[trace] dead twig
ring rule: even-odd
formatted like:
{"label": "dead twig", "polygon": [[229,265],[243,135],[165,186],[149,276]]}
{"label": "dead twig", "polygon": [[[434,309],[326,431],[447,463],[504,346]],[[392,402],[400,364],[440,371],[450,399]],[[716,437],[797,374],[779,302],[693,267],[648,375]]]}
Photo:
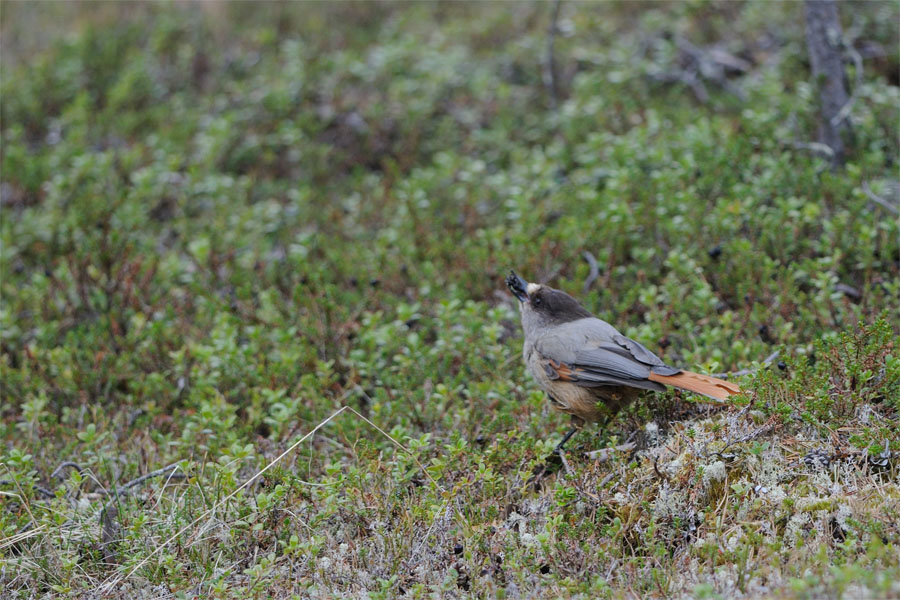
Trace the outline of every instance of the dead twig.
{"label": "dead twig", "polygon": [[816,142],[792,141],[791,145],[794,149],[805,150],[831,160],[836,155],[833,149],[825,144]]}
{"label": "dead twig", "polygon": [[566,473],[570,478],[574,478],[575,474],[566,460],[564,452],[560,449],[557,453],[559,457],[563,467]]}
{"label": "dead twig", "polygon": [[[178,462],[138,477],[117,488],[113,488],[112,495],[116,495],[128,492],[133,488],[152,478],[160,476],[175,470],[179,467],[180,462]],[[186,475],[179,473],[172,473],[168,479],[184,479]]]}
{"label": "dead twig", "polygon": [[[54,498],[55,494],[51,491],[46,488],[38,485],[32,485],[32,489],[44,496],[48,498]],[[14,485],[12,484],[16,483],[11,479],[2,479],[0,482],[0,486]]]}
{"label": "dead twig", "polygon": [[604,448],[587,452],[584,454],[590,459],[599,462],[605,462],[611,459],[616,452],[630,452],[636,448],[636,444],[632,442],[627,442],[627,443],[616,446]]}
{"label": "dead twig", "polygon": [[[83,475],[85,471],[85,469],[76,463],[71,461],[64,461],[56,467],[50,476],[51,479],[56,478],[62,479],[61,474],[64,469],[69,468],[76,470]],[[46,498],[54,498],[56,493],[44,487],[34,484],[33,484],[31,488]],[[0,486],[11,485],[16,482],[10,479],[0,480]]]}
{"label": "dead twig", "polygon": [[557,106],[559,97],[559,82],[557,65],[555,55],[555,39],[558,32],[558,21],[561,5],[561,0],[555,0],[548,32],[545,67],[544,80],[548,90],[551,102],[551,107],[555,110]]}
{"label": "dead twig", "polygon": [[852,110],[853,106],[856,102],[863,84],[863,60],[861,55],[849,44],[845,44],[845,49],[853,61],[855,69],[855,85],[848,100],[830,120],[831,127],[838,127],[844,120],[848,118]]}
{"label": "dead twig", "polygon": [[85,469],[78,464],[72,461],[64,461],[51,473],[50,477],[53,478],[60,477],[62,470],[66,468],[70,468],[78,471],[80,475],[84,475]]}
{"label": "dead twig", "polygon": [[583,291],[586,295],[590,288],[599,276],[599,269],[597,261],[591,252],[587,251],[582,252],[582,256],[589,265],[590,271],[588,276],[585,280],[583,286]]}
{"label": "dead twig", "polygon": [[598,490],[602,490],[606,485],[608,483],[613,479],[616,474],[616,471],[611,471],[598,483],[596,487]]}
{"label": "dead twig", "polygon": [[864,181],[861,188],[868,198],[877,204],[896,215],[900,213],[900,208],[891,204],[890,202],[880,197],[873,192],[870,187],[868,181]]}
{"label": "dead twig", "polygon": [[863,84],[863,54],[855,49],[855,44],[862,32],[862,25],[858,15],[854,15],[853,25],[846,31],[841,44],[841,48],[844,54],[849,56],[854,63],[855,71],[855,84],[847,101],[834,116],[830,122],[831,127],[839,127],[843,121],[848,118],[853,107],[858,98],[861,89]]}

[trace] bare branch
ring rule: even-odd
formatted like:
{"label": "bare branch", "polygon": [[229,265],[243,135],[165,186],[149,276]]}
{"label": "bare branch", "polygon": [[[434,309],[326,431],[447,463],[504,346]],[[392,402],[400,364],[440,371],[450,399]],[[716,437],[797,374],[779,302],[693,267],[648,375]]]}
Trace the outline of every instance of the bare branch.
{"label": "bare branch", "polygon": [[[151,472],[130,481],[118,488],[114,488],[113,493],[120,494],[127,491],[136,486],[141,484],[149,479],[160,476],[175,470],[181,464],[180,463],[174,463],[163,468]],[[187,477],[184,474],[172,473],[168,479],[180,478],[179,479]]]}
{"label": "bare branch", "polygon": [[856,83],[849,99],[839,111],[831,118],[830,125],[835,128],[840,126],[843,121],[848,118],[857,99],[863,83],[863,62],[861,54],[848,45],[847,50],[854,62]]}
{"label": "bare branch", "polygon": [[824,143],[814,142],[793,141],[791,145],[793,148],[801,150],[806,150],[810,152],[821,156],[830,160],[834,160],[835,155],[835,151],[830,147]]}
{"label": "bare branch", "polygon": [[74,462],[70,461],[64,461],[52,472],[50,477],[53,478],[60,477],[63,469],[68,468],[74,469],[83,475],[86,470],[78,464]]}
{"label": "bare branch", "polygon": [[590,268],[589,276],[585,280],[583,286],[583,292],[586,294],[599,276],[599,269],[597,261],[591,252],[587,251],[583,251],[582,256],[588,263]]}
{"label": "bare branch", "polygon": [[864,181],[862,185],[863,191],[869,199],[896,215],[900,214],[900,208],[891,204],[891,203],[875,194],[871,189],[867,181]]}
{"label": "bare branch", "polygon": [[544,81],[549,93],[551,101],[551,108],[556,109],[559,97],[559,85],[558,70],[555,55],[555,39],[558,32],[558,21],[561,5],[561,0],[555,0],[550,25],[548,29],[548,35],[545,65]]}

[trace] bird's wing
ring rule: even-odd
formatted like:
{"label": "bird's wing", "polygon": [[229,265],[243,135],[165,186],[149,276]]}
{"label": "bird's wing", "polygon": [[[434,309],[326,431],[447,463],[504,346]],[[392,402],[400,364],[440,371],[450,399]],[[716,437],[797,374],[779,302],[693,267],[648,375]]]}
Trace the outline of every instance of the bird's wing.
{"label": "bird's wing", "polygon": [[572,382],[583,387],[592,387],[620,385],[660,391],[665,389],[662,384],[649,380],[651,373],[662,375],[676,375],[680,370],[666,365],[660,358],[639,343],[622,335],[610,325],[598,319],[583,319],[559,326],[536,342],[535,347],[542,357],[546,374],[552,379]]}

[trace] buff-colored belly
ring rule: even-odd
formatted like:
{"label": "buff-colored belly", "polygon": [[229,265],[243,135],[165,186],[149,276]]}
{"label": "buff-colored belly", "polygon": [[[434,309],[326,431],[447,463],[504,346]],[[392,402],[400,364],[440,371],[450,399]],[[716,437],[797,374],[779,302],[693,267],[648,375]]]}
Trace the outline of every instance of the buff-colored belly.
{"label": "buff-colored belly", "polygon": [[588,422],[599,421],[607,419],[629,403],[640,393],[638,389],[620,386],[583,387],[570,382],[550,379],[541,356],[531,348],[526,347],[523,352],[527,369],[540,386],[547,394],[553,408]]}

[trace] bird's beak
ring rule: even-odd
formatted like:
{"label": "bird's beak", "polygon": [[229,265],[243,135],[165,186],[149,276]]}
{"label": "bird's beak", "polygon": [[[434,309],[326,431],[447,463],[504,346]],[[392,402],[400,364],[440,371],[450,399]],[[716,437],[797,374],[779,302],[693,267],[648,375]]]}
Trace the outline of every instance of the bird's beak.
{"label": "bird's beak", "polygon": [[510,275],[506,279],[506,284],[513,295],[521,302],[528,302],[527,287],[528,283],[523,279],[517,275],[514,271],[510,271]]}

